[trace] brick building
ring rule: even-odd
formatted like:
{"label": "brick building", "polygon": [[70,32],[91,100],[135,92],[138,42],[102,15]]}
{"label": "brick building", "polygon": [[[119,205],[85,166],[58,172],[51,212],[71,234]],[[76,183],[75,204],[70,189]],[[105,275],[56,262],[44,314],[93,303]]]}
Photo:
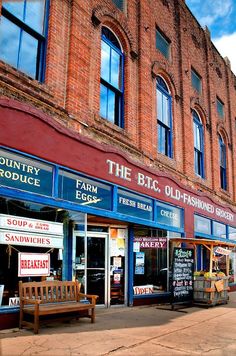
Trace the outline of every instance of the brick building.
{"label": "brick building", "polygon": [[[32,278],[32,271],[22,270],[19,263],[26,253],[39,255],[48,251],[51,258],[51,270],[35,272],[35,278],[78,278],[87,292],[99,294],[99,303],[107,306],[118,304],[133,305],[147,301],[161,300],[170,290],[168,275],[173,247],[171,239],[177,237],[213,239],[223,243],[236,241],[236,194],[235,175],[236,137],[235,133],[236,103],[236,79],[230,68],[229,59],[221,57],[211,41],[209,29],[202,29],[187,7],[184,0],[160,0],[151,2],[146,0],[62,0],[20,1],[16,3],[2,0],[0,30],[0,123],[1,127],[0,188],[1,203],[0,220],[0,253],[3,263],[0,272],[0,283],[2,290],[1,326],[7,327],[5,315],[10,312],[13,320],[18,310],[16,305],[18,278]],[[196,269],[208,269],[209,254],[200,247],[196,248]],[[231,252],[230,265],[231,281],[233,285],[236,272],[235,255]]]}

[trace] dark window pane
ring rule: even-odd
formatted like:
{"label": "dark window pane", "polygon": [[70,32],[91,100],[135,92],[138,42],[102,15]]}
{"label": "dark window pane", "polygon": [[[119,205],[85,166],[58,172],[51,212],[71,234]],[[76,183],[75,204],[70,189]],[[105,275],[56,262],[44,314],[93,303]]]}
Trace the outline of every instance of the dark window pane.
{"label": "dark window pane", "polygon": [[107,116],[107,106],[108,94],[108,90],[105,86],[101,84],[100,91],[100,113],[101,117],[106,118]]}
{"label": "dark window pane", "polygon": [[163,153],[161,154],[165,154],[166,152],[166,130],[162,125],[158,125],[158,152]]}
{"label": "dark window pane", "polygon": [[17,68],[18,59],[18,55],[20,36],[20,28],[9,21],[4,17],[2,15],[0,23],[0,59],[9,64]]}
{"label": "dark window pane", "polygon": [[156,31],[156,48],[168,59],[169,59],[169,55],[170,43],[163,37],[159,31]]}
{"label": "dark window pane", "polygon": [[45,4],[45,0],[27,0],[26,5],[25,18],[25,22],[32,28],[36,31],[41,34],[43,34],[44,28],[44,16]]}
{"label": "dark window pane", "polygon": [[191,80],[193,88],[197,90],[200,94],[201,92],[201,79],[193,69],[191,72]]}
{"label": "dark window pane", "polygon": [[224,105],[218,98],[217,101],[217,111],[220,117],[223,118],[224,118]]}
{"label": "dark window pane", "polygon": [[115,5],[122,11],[124,10],[124,0],[112,0]]}
{"label": "dark window pane", "polygon": [[26,32],[22,31],[22,38],[20,51],[19,56],[19,63],[18,68],[25,73],[34,78],[35,78],[36,74],[37,53],[38,49],[38,41],[33,37],[26,33]]}
{"label": "dark window pane", "polygon": [[108,101],[107,118],[108,120],[113,123],[115,122],[115,93],[112,91],[108,89]]}

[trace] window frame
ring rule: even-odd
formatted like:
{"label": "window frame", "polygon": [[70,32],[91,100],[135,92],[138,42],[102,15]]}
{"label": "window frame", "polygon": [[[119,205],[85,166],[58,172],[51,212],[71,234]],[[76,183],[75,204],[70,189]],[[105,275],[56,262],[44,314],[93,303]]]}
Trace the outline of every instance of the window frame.
{"label": "window frame", "polygon": [[[196,175],[199,176],[204,179],[205,178],[204,163],[204,130],[203,125],[200,118],[198,114],[195,110],[192,111],[193,123],[194,143],[194,170]],[[200,143],[200,149],[197,149],[199,148],[195,146],[195,138],[196,140],[195,133],[195,128],[197,129],[199,133]]]}
{"label": "window frame", "polygon": [[219,137],[219,153],[220,171],[220,185],[221,189],[226,190],[227,190],[227,161],[226,146],[222,136],[220,134]]}
{"label": "window frame", "polygon": [[[102,85],[115,94],[115,103],[118,101],[118,104],[115,104],[114,114],[114,122],[112,121],[107,117],[102,116],[101,111],[101,98],[100,101],[100,116],[106,120],[121,128],[124,128],[124,52],[123,54],[121,47],[120,49],[113,44],[109,39],[107,39],[105,35],[101,34],[101,49],[102,47],[102,41],[106,43],[109,47],[117,53],[119,54],[121,62],[120,69],[121,80],[120,81],[120,89],[117,88],[102,77],[101,72],[100,73],[100,91],[101,89],[101,85]],[[103,28],[105,28],[113,34],[116,38],[118,43],[119,43],[119,41],[117,37],[109,28],[104,26]],[[109,73],[111,70],[111,62],[109,59]],[[101,64],[102,62],[102,57],[101,59]],[[106,111],[107,113],[107,108]]]}
{"label": "window frame", "polygon": [[[35,65],[36,69],[34,77],[25,72],[19,68],[17,64],[17,67],[13,66],[7,62],[6,63],[25,74],[31,78],[40,82],[44,82],[45,78],[46,51],[47,43],[48,26],[49,8],[49,0],[45,0],[44,20],[43,35],[32,28],[23,21],[17,17],[4,7],[4,4],[2,4],[1,12],[1,16],[5,18],[20,29],[21,33],[23,31],[34,38],[38,42],[37,51],[37,56]],[[17,62],[19,61],[19,47],[21,43],[21,35],[18,44],[18,52],[17,56],[18,56]]]}
{"label": "window frame", "polygon": [[[156,49],[163,54],[162,55],[168,60],[170,60],[171,54],[171,42],[163,33],[159,28],[156,28]],[[162,44],[167,45],[166,48],[168,50],[164,51],[162,50],[161,46],[158,46],[158,36],[161,41]]]}
{"label": "window frame", "polygon": [[[156,89],[157,111],[157,149],[158,153],[160,153],[170,158],[173,158],[173,144],[172,115],[172,96],[170,95],[168,87],[164,79],[160,76],[158,76],[156,82]],[[158,118],[158,90],[160,94],[161,93],[162,97],[166,98],[168,102],[168,116],[169,126],[166,125],[163,121]],[[159,132],[160,128],[164,129],[165,135],[165,152],[159,150]],[[158,77],[162,80],[165,85],[166,89],[159,83],[158,82]]]}

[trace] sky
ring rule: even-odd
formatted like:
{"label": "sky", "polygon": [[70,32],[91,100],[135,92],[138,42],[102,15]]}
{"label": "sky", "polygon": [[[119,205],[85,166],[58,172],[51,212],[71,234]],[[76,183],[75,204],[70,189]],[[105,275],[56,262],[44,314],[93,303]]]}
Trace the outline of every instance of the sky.
{"label": "sky", "polygon": [[206,25],[210,31],[211,35],[211,39],[217,49],[223,57],[227,56],[231,63],[231,68],[236,76],[236,0],[185,0],[186,4],[195,17],[204,29]]}

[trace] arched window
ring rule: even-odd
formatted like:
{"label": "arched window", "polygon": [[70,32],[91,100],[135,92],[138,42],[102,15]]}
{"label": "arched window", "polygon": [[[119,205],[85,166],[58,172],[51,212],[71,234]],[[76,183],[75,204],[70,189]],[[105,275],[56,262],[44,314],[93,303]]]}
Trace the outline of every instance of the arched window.
{"label": "arched window", "polygon": [[203,130],[203,126],[201,121],[198,115],[194,110],[193,112],[193,118],[194,138],[194,162],[195,174],[200,176],[200,177],[204,178],[204,147]]}
{"label": "arched window", "polygon": [[102,30],[101,51],[101,74],[100,97],[100,115],[104,118],[113,123],[121,127],[124,125],[123,120],[123,83],[124,79],[123,76],[124,58],[120,44],[118,40],[114,34],[107,28],[103,26]]}
{"label": "arched window", "polygon": [[227,188],[227,176],[226,172],[227,168],[226,155],[226,146],[222,137],[219,134],[219,142],[220,166],[220,185],[222,189],[226,190]]}
{"label": "arched window", "polygon": [[164,80],[159,76],[157,78],[157,137],[158,141],[157,144],[158,152],[163,154],[169,157],[172,157],[172,116],[171,107],[172,99],[167,86]]}

